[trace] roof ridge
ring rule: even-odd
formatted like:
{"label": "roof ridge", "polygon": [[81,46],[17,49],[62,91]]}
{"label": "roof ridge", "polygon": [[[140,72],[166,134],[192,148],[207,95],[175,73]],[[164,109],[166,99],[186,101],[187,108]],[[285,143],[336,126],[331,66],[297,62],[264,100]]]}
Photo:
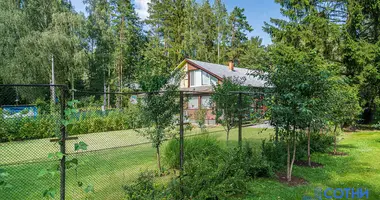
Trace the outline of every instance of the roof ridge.
{"label": "roof ridge", "polygon": [[250,71],[258,71],[252,69],[235,67],[235,70],[232,71],[228,69],[228,65],[224,65],[207,62],[190,59],[185,59],[189,62],[192,63],[198,66],[194,66],[209,73],[217,78],[222,79],[225,77],[244,77],[246,78],[245,85],[250,85],[256,87],[264,87],[266,81],[262,79],[259,77],[252,77]]}
{"label": "roof ridge", "polygon": [[[197,62],[201,62],[209,64],[218,65],[228,67],[228,65],[226,65],[215,63],[203,61],[191,59],[188,59],[188,60]],[[252,69],[244,68],[240,67],[233,67],[239,69],[254,70]]]}

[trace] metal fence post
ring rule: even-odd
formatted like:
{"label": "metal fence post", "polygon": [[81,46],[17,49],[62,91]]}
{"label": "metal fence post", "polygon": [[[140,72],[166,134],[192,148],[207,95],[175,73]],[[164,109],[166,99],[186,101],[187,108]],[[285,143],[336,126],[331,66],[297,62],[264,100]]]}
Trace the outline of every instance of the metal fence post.
{"label": "metal fence post", "polygon": [[182,197],[182,199],[184,199],[183,195],[184,191],[183,193],[182,177],[183,173],[184,155],[184,114],[183,95],[183,91],[180,91],[180,189]]}
{"label": "metal fence post", "polygon": [[243,93],[239,92],[238,107],[239,105],[239,116],[238,131],[238,141],[240,148],[242,145],[242,113],[243,109],[242,108],[242,94]]}
{"label": "metal fence post", "polygon": [[[60,151],[63,155],[63,156],[60,162],[60,200],[65,200],[65,191],[66,173],[66,168],[65,164],[66,160],[65,154],[66,152],[65,150],[66,146],[65,141],[66,143],[66,130],[65,126],[64,126],[61,121],[61,141],[59,142],[60,144]],[[61,102],[60,100],[61,106],[61,119],[62,121],[65,120],[65,114],[66,104],[65,100],[66,96],[66,91],[64,87],[62,87],[61,96]]]}
{"label": "metal fence post", "polygon": [[180,167],[181,173],[183,169],[184,157],[184,116],[183,111],[184,113],[183,104],[183,93],[184,92],[180,91]]}

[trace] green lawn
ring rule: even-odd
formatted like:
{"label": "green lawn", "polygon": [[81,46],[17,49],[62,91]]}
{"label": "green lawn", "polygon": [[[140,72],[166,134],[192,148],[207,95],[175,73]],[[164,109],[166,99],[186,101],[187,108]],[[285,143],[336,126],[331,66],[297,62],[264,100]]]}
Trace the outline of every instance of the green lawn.
{"label": "green lawn", "polygon": [[380,132],[361,132],[359,133],[346,133],[341,137],[342,139],[339,145],[339,151],[347,152],[350,156],[340,157],[342,156],[335,157],[325,154],[318,154],[312,155],[312,160],[324,164],[324,168],[313,169],[298,167],[294,167],[294,175],[306,179],[309,183],[308,185],[295,187],[289,187],[274,180],[266,179],[260,179],[253,182],[251,187],[253,194],[246,199],[258,199],[263,200],[284,199],[288,200],[297,199],[301,199],[305,196],[313,196],[315,188],[320,188],[324,189],[331,188],[365,188],[369,190],[369,199],[376,200],[380,199]]}
{"label": "green lawn", "polygon": [[[337,188],[345,188],[349,187],[360,188],[368,188],[370,192],[370,199],[380,199],[380,133],[372,132],[362,132],[358,133],[351,133],[343,135],[339,150],[349,152],[349,157],[334,157],[324,154],[313,155],[313,161],[322,163],[326,166],[321,169],[313,169],[294,167],[294,174],[307,180],[310,185],[295,187],[289,187],[279,183],[273,179],[259,179],[251,183],[252,193],[245,199],[301,199],[305,195],[312,195],[315,188],[319,187],[324,189],[328,187]],[[75,175],[75,171],[71,170],[67,171],[67,199],[84,199],[85,193],[77,187],[77,180],[82,181],[84,185],[93,184],[95,190],[94,199],[122,199],[123,195],[122,186],[137,177],[139,171],[149,169],[156,169],[156,162],[155,151],[150,144],[119,148],[115,147],[137,144],[147,140],[132,131],[118,131],[120,132],[97,133],[80,136],[79,140],[88,143],[90,152],[77,155],[70,155],[69,159],[75,156],[81,161],[86,161],[78,170],[78,179]],[[42,192],[50,187],[59,188],[59,176],[36,178],[42,168],[48,168],[52,163],[47,161],[46,157],[47,153],[56,151],[59,147],[45,139],[29,141],[8,143],[1,144],[0,148],[1,158],[0,165],[7,170],[10,175],[8,181],[13,187],[0,191],[0,199],[42,199]],[[245,141],[250,141],[259,149],[262,139],[267,138],[272,134],[272,130],[261,131],[261,129],[243,128],[243,137]],[[210,134],[218,138],[225,146],[225,133],[221,128],[209,129]],[[229,146],[237,145],[237,129],[231,132]],[[36,159],[40,162],[32,162],[25,164],[10,164],[16,162],[25,162],[31,158]],[[197,134],[197,130],[185,134]],[[68,149],[73,148],[72,144],[68,144]],[[96,151],[105,148],[111,148],[107,150]]]}
{"label": "green lawn", "polygon": [[[85,141],[88,145],[88,151],[82,154],[75,155],[69,155],[68,158],[76,157],[81,161],[86,161],[78,170],[78,178],[76,178],[74,169],[67,172],[67,199],[83,199],[86,194],[77,187],[77,181],[83,182],[85,186],[89,184],[93,184],[95,189],[94,199],[121,199],[123,196],[122,186],[137,177],[139,171],[149,169],[156,169],[156,158],[155,151],[150,144],[141,145],[126,147],[125,146],[147,142],[147,140],[132,130],[101,133],[97,133],[84,135],[80,135],[78,140],[67,142],[67,152],[73,153],[73,143],[80,141]],[[36,177],[42,168],[49,168],[54,162],[47,160],[47,153],[58,151],[59,147],[57,143],[52,143],[47,139],[5,143],[0,144],[0,152],[1,156],[0,167],[5,168],[10,175],[7,180],[14,187],[4,190],[0,190],[1,199],[41,199],[43,191],[52,187],[58,189],[59,185],[59,176],[52,177],[48,176],[40,178]],[[261,130],[249,128],[244,130],[245,139],[255,142],[259,145],[261,138],[268,138],[268,132],[257,134]],[[209,134],[216,137],[222,141],[225,141],[225,133],[221,127],[217,128],[209,129]],[[237,130],[233,130],[230,137],[232,141],[230,145],[237,145]],[[185,132],[187,136],[199,134],[199,130]],[[164,143],[163,148],[165,147],[166,143]]]}

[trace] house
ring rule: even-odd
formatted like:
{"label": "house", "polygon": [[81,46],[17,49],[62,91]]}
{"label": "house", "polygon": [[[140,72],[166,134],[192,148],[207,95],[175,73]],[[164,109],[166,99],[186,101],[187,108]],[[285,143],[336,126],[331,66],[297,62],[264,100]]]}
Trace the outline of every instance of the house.
{"label": "house", "polygon": [[207,109],[206,124],[216,124],[216,117],[213,113],[212,107],[210,102],[213,91],[213,85],[219,84],[223,84],[223,79],[227,77],[237,77],[245,79],[244,85],[249,87],[258,88],[264,88],[266,82],[258,77],[251,76],[252,70],[241,68],[235,67],[233,62],[229,62],[229,64],[225,65],[210,63],[194,60],[189,59],[185,59],[178,67],[182,69],[185,74],[180,83],[180,90],[188,92],[194,92],[194,94],[189,96],[187,106],[185,109],[185,114],[190,122],[194,122],[195,118],[194,117],[197,110],[202,109]]}

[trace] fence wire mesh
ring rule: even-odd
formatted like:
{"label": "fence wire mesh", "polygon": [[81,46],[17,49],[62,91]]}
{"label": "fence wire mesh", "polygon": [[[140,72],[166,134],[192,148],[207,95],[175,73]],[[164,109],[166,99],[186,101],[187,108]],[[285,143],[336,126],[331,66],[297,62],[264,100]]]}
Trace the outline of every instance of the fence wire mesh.
{"label": "fence wire mesh", "polygon": [[[142,93],[108,93],[98,92],[68,91],[64,86],[0,86],[0,96],[1,115],[0,120],[1,156],[0,165],[5,183],[9,183],[9,187],[0,191],[0,196],[5,199],[41,199],[45,197],[55,199],[123,199],[125,195],[125,186],[135,181],[142,172],[151,171],[155,177],[155,182],[162,184],[168,183],[173,178],[179,175],[181,157],[177,156],[174,166],[169,166],[165,159],[164,152],[168,145],[169,139],[179,141],[181,129],[181,106],[183,121],[182,125],[185,141],[194,136],[208,134],[225,141],[224,129],[217,125],[219,116],[215,112],[210,93],[178,92],[166,98],[172,98],[168,106],[166,101],[157,100],[146,102],[147,97],[164,96],[164,92]],[[262,102],[262,98],[256,95],[236,93],[231,95],[241,96],[249,100],[249,105],[244,107],[237,105],[240,114],[234,117],[234,123],[240,125],[233,130],[231,135],[232,141],[238,143],[240,126],[243,135],[239,138],[246,139],[246,133],[251,126],[264,116],[266,109]],[[168,114],[175,119],[173,124],[167,124],[171,129],[165,135],[160,146],[160,152],[161,163],[157,162],[157,150],[152,144],[158,139],[146,133],[155,125],[146,122],[152,119],[142,118],[140,107],[144,103],[153,105],[156,115],[163,115]],[[66,137],[62,141],[62,123],[66,126],[65,131]],[[183,105],[179,106],[181,94],[183,98]],[[64,160],[64,173],[62,169],[63,163],[59,161]],[[171,113],[165,113],[169,109],[173,109]],[[60,149],[64,143],[64,151]]]}
{"label": "fence wire mesh", "polygon": [[[56,138],[60,136],[61,120],[61,95],[64,91],[62,87],[56,86],[51,87],[47,86],[24,86],[4,87],[0,86],[1,95],[0,102],[0,141],[0,154],[1,156],[0,165],[3,181],[7,187],[0,191],[2,199],[41,199],[45,190],[60,194],[60,173],[55,170],[56,174],[52,172],[48,175],[42,176],[41,170],[46,169],[59,169],[59,161],[48,158],[48,154],[52,152],[60,152],[60,145],[55,141],[51,141],[51,138]],[[53,90],[54,96],[51,95]]]}

